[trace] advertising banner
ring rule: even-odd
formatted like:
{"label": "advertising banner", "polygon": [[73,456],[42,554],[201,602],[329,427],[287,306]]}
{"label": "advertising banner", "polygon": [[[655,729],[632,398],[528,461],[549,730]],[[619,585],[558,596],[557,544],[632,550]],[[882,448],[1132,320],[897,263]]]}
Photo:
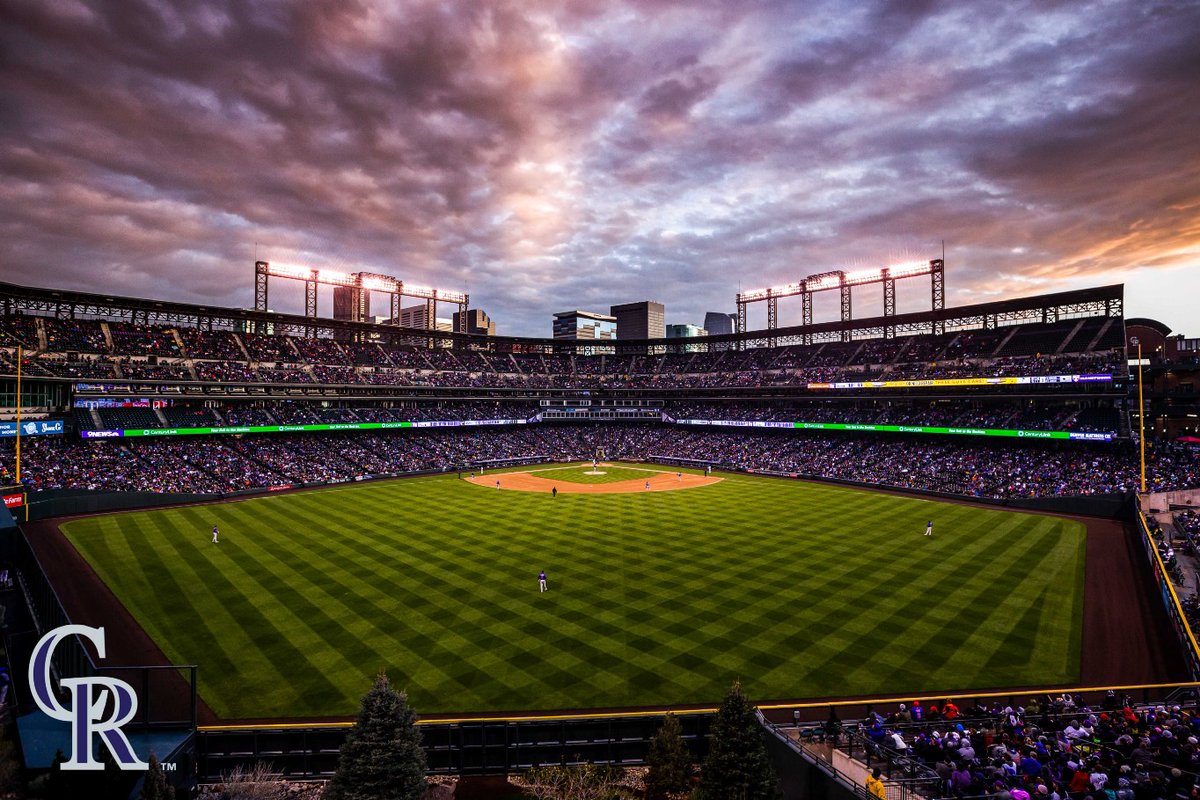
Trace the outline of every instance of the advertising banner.
{"label": "advertising banner", "polygon": [[404,421],[341,423],[322,423],[308,424],[157,428],[143,429],[81,430],[81,437],[90,439],[122,437],[126,438],[139,437],[194,435],[330,431],[374,430],[405,428],[460,427],[474,426],[527,424],[525,419],[511,420],[492,420]]}
{"label": "advertising banner", "polygon": [[735,427],[774,428],[793,428],[819,430],[913,433],[1047,439],[1110,441],[1115,437],[1110,433],[957,427],[875,424],[816,422],[797,421],[793,422],[763,421],[679,419],[678,424]]}
{"label": "advertising banner", "polygon": [[966,377],[958,378],[871,381],[853,382],[811,382],[806,384],[807,389],[830,389],[919,388],[942,388],[982,386],[1047,384],[1095,382],[1112,381],[1112,373],[1086,374],[1027,376]]}
{"label": "advertising banner", "polygon": [[[50,434],[64,434],[64,420],[21,420],[20,431],[22,436]],[[13,437],[17,436],[17,423],[13,421],[0,422],[0,436]]]}

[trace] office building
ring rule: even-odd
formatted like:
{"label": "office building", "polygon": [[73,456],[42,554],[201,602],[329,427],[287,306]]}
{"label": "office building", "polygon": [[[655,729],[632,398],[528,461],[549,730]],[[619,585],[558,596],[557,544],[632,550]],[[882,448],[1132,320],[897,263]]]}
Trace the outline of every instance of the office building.
{"label": "office building", "polygon": [[616,319],[616,330],[617,338],[626,340],[661,339],[666,337],[665,322],[665,308],[663,304],[655,301],[643,301],[612,306],[609,313]]}
{"label": "office building", "polygon": [[448,331],[452,331],[452,320],[448,318],[434,317],[433,325],[429,325],[429,314],[433,304],[422,303],[412,306],[401,308],[398,323],[399,327]]}
{"label": "office building", "polygon": [[666,338],[684,338],[706,336],[708,335],[708,330],[692,324],[672,324],[666,326]]}
{"label": "office building", "polygon": [[736,314],[717,312],[707,312],[705,319],[704,328],[708,331],[708,335],[713,335],[730,334],[735,332],[736,324]]}
{"label": "office building", "polygon": [[[666,337],[669,339],[702,337],[708,335],[707,330],[698,326],[691,324],[674,324],[666,326]],[[707,343],[684,344],[683,350],[686,352],[704,352],[708,350]]]}
{"label": "office building", "polygon": [[455,312],[452,319],[454,330],[476,335],[494,336],[496,332],[495,322],[481,309],[468,309],[465,313],[465,320],[463,312]]}
{"label": "office building", "polygon": [[616,338],[616,329],[617,323],[615,317],[594,312],[578,310],[555,313],[553,325],[553,338],[563,339],[610,340]]}
{"label": "office building", "polygon": [[[340,286],[335,286],[333,292],[333,318],[337,320],[358,321],[371,320],[370,307],[370,292],[352,287]],[[355,307],[361,293],[361,317]]]}

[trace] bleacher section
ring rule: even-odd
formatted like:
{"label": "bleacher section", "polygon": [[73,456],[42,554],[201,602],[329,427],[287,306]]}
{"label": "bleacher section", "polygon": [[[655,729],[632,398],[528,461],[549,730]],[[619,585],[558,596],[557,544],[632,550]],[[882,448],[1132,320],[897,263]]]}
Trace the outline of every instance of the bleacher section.
{"label": "bleacher section", "polygon": [[[29,374],[66,377],[219,382],[528,387],[625,388],[799,386],[811,381],[880,380],[1017,373],[1034,375],[1068,371],[1114,372],[1122,368],[1121,327],[1104,318],[1026,324],[990,331],[805,345],[625,356],[598,354],[491,353],[338,342],[331,339],[199,330],[185,327],[13,315],[0,322],[0,333],[11,347],[20,340],[27,349]],[[37,327],[45,329],[47,346],[38,347]]]}

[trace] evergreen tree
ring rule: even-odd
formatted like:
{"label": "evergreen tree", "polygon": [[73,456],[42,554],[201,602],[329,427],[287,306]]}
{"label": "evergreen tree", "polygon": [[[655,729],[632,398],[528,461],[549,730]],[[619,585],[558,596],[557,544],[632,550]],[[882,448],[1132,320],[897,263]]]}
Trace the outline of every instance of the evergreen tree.
{"label": "evergreen tree", "polygon": [[650,743],[648,758],[648,771],[645,777],[646,800],[664,800],[672,795],[687,792],[691,788],[692,765],[691,756],[682,735],[682,729],[678,718],[669,712]]}
{"label": "evergreen tree", "polygon": [[775,775],[771,766],[753,706],[745,696],[738,680],[725,697],[712,725],[708,757],[704,760],[698,794],[699,800],[774,800],[779,797]]}
{"label": "evergreen tree", "polygon": [[174,800],[175,795],[174,790],[167,782],[160,763],[155,753],[150,752],[149,769],[146,773],[139,797],[143,800]]}
{"label": "evergreen tree", "polygon": [[414,713],[408,705],[406,695],[392,688],[385,673],[381,671],[376,678],[373,687],[364,695],[355,725],[350,729],[340,751],[339,766],[326,795],[330,800],[419,800],[426,789],[425,771],[426,764]]}
{"label": "evergreen tree", "polygon": [[92,795],[99,800],[127,800],[138,773],[121,770],[116,760],[107,746],[100,745],[99,750],[99,759],[104,765],[102,776]]}
{"label": "evergreen tree", "polygon": [[62,750],[57,749],[46,779],[46,797],[50,800],[69,800],[73,786],[69,788],[70,773],[61,769],[61,765],[68,760]]}

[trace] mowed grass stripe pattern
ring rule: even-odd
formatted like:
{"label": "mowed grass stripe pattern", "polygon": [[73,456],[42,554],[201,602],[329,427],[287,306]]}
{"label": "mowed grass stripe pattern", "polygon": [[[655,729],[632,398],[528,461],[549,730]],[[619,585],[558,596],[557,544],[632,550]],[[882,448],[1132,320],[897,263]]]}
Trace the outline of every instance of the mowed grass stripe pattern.
{"label": "mowed grass stripe pattern", "polygon": [[[1078,678],[1085,530],[1073,520],[744,475],[690,491],[592,495],[505,492],[439,476],[356,485],[207,505],[91,517],[68,522],[64,531],[173,661],[199,664],[201,696],[222,718],[350,716],[375,671],[384,667],[424,713],[588,708],[717,702],[736,677],[757,700],[1070,683]],[[544,567],[551,591],[538,593],[536,575]],[[219,545],[208,541],[214,523],[222,529]],[[936,520],[934,537],[921,535],[929,518]]]}

